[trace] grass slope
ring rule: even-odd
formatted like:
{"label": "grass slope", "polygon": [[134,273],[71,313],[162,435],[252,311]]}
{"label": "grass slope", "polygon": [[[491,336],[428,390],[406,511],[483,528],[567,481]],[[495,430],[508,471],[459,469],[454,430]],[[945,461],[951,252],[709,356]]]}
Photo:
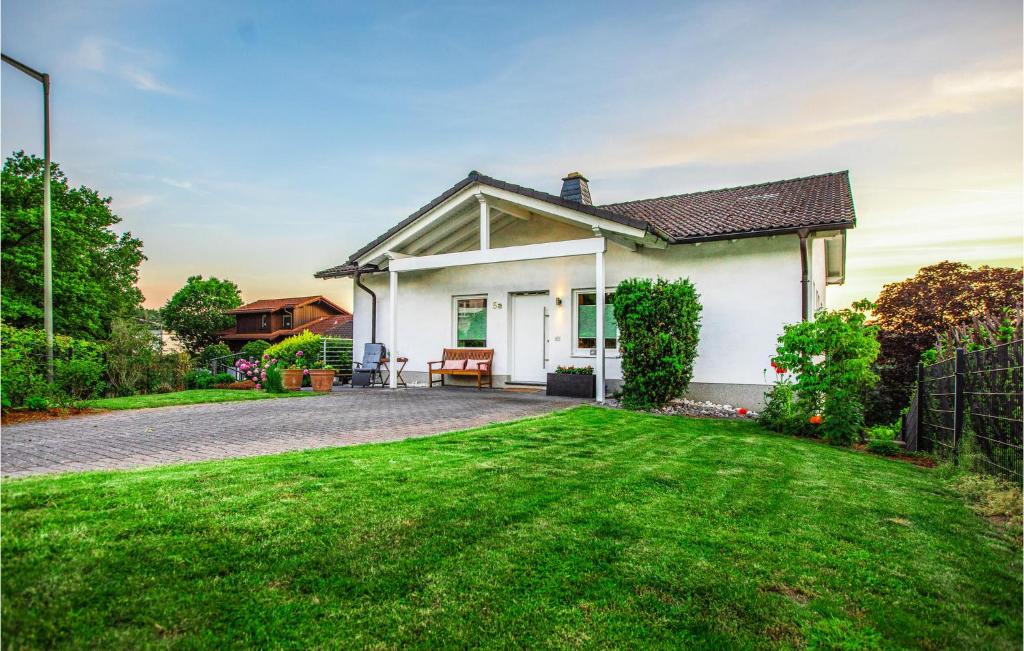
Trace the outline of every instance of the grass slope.
{"label": "grass slope", "polygon": [[550,416],[418,440],[127,472],[89,473],[3,482],[2,632],[5,646],[336,646],[574,646],[835,647],[1018,648],[1021,640],[1021,563],[1016,543],[971,512],[927,469],[766,433],[752,423],[659,417],[584,407]]}
{"label": "grass slope", "polygon": [[301,391],[278,394],[272,394],[264,391],[221,389],[205,389],[201,390],[189,390],[157,394],[149,394],[81,401],[77,406],[98,409],[122,410],[195,404],[309,396],[322,395],[306,391]]}

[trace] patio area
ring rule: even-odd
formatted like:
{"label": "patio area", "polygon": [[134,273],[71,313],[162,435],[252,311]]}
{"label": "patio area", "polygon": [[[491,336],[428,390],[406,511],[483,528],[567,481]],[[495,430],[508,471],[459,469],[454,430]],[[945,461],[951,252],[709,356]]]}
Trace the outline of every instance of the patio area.
{"label": "patio area", "polygon": [[4,426],[0,466],[3,476],[20,476],[73,471],[122,469],[368,443],[386,442],[425,436],[547,413],[581,403],[574,399],[546,397],[542,394],[453,388],[413,388],[397,390],[338,388],[332,393],[310,398],[192,405],[105,413],[64,419]]}

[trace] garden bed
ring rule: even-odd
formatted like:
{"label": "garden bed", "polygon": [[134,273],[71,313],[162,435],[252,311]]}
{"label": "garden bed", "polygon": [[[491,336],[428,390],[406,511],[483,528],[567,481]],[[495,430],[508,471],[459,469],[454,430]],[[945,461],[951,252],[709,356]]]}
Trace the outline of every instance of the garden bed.
{"label": "garden bed", "polygon": [[29,422],[41,421],[104,413],[105,409],[81,407],[61,407],[42,410],[16,409],[4,408],[0,417],[0,424],[7,425]]}

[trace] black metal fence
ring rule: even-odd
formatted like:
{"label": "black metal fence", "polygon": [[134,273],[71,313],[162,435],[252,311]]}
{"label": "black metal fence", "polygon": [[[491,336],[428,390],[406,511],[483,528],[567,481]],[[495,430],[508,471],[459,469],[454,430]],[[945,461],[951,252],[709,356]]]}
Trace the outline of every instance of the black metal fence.
{"label": "black metal fence", "polygon": [[926,366],[919,364],[916,400],[904,420],[904,439],[911,450],[916,447],[961,464],[970,464],[973,469],[1000,475],[1019,481],[1024,480],[1024,448],[1024,405],[1021,400],[1024,381],[1024,341],[1019,340],[988,348],[970,351],[957,348],[955,357]]}

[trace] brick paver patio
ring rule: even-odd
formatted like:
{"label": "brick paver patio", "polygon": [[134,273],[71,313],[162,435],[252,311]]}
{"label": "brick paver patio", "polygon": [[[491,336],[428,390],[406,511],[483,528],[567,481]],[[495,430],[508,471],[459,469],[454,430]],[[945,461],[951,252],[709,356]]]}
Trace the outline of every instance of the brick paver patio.
{"label": "brick paver patio", "polygon": [[577,400],[550,398],[542,395],[467,389],[419,389],[393,390],[344,388],[320,397],[223,403],[124,411],[7,426],[3,428],[0,450],[0,469],[5,477],[58,472],[141,467],[180,462],[271,454],[287,451],[400,440],[520,418],[579,404]]}

